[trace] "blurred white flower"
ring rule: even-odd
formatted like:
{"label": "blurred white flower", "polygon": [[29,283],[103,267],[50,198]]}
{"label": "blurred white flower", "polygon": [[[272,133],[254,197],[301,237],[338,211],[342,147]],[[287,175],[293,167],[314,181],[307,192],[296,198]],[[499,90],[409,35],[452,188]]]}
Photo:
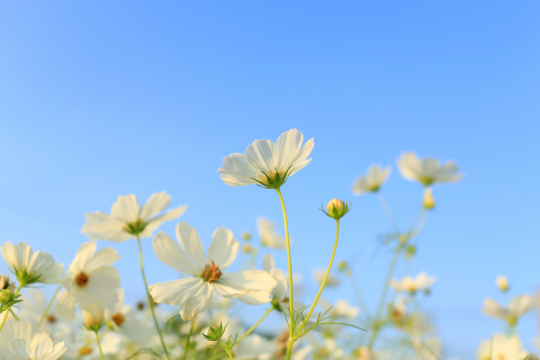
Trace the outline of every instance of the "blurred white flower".
{"label": "blurred white flower", "polygon": [[211,305],[211,297],[214,292],[221,296],[229,298],[237,298],[241,301],[253,305],[258,305],[271,301],[269,296],[277,283],[272,276],[263,271],[251,270],[225,274],[221,272],[229,267],[236,258],[239,248],[239,242],[235,240],[231,231],[223,227],[217,228],[212,237],[212,241],[206,257],[196,230],[185,222],[178,222],[176,233],[179,244],[175,242],[163,232],[159,232],[153,239],[153,248],[158,258],[165,264],[182,273],[193,276],[187,278],[151,285],[149,291],[156,302],[180,306],[180,314],[183,320],[189,320],[197,313],[205,311]]}
{"label": "blurred white flower", "polygon": [[270,360],[274,359],[274,354],[276,351],[276,346],[274,342],[270,340],[264,338],[257,334],[251,334],[240,342],[234,349],[235,354],[234,358],[240,360]]}
{"label": "blurred white flower", "polygon": [[[321,285],[324,279],[324,277],[326,273],[326,269],[319,268],[312,270],[312,275],[314,280],[316,281],[318,285]],[[325,284],[325,287],[336,287],[340,285],[340,281],[338,277],[330,273]]]}
{"label": "blurred white flower", "polygon": [[318,342],[316,347],[314,351],[314,357],[318,356],[318,358],[329,360],[333,360],[342,359],[345,353],[337,344],[336,340],[329,338],[324,338],[323,342]]}
{"label": "blurred white flower", "polygon": [[366,193],[373,192],[377,192],[387,179],[391,172],[391,167],[382,168],[380,165],[373,165],[368,168],[367,174],[359,177],[356,179],[352,187],[352,192],[356,195],[360,195]]}
{"label": "blurred white flower", "polygon": [[103,304],[99,302],[95,302],[97,303],[86,304],[80,307],[83,313],[85,326],[93,329],[96,331],[103,326],[105,310]]}
{"label": "blurred white flower", "polygon": [[272,291],[272,294],[281,302],[288,302],[287,293],[288,284],[287,279],[283,271],[275,268],[275,263],[273,255],[269,254],[265,254],[263,257],[263,270],[268,273],[276,280],[277,284]]}
{"label": "blurred white flower", "polygon": [[136,239],[138,234],[142,238],[152,237],[152,233],[163,223],[180,217],[186,210],[188,206],[180,206],[164,213],[162,213],[169,205],[171,201],[171,197],[165,192],[153,193],[144,205],[140,206],[138,201],[135,195],[131,194],[123,196],[118,196],[117,202],[111,207],[111,215],[101,212],[89,213],[85,214],[86,222],[81,229],[81,233],[85,233],[90,240],[108,240],[116,242],[122,242],[128,239]]}
{"label": "blurred white flower", "polygon": [[351,305],[348,301],[344,299],[339,299],[341,300],[337,300],[335,304],[330,311],[330,316],[338,318],[347,318],[351,319],[356,318],[359,314],[361,310],[357,307]]}
{"label": "blurred white flower", "polygon": [[522,345],[519,337],[515,336],[510,337],[500,334],[495,334],[491,340],[482,341],[477,352],[477,356],[479,360],[494,360],[498,359],[511,360],[523,360],[527,357],[528,353],[522,349]]}
{"label": "blurred white flower", "polygon": [[51,284],[61,282],[64,269],[64,265],[55,262],[53,257],[49,254],[45,252],[38,251],[34,253],[30,246],[25,243],[19,243],[13,246],[10,242],[6,242],[1,248],[2,255],[7,264],[12,270],[21,284],[27,285],[35,283]]}
{"label": "blurred white flower", "polygon": [[489,298],[485,299],[482,309],[482,314],[507,321],[513,327],[521,316],[533,310],[537,306],[532,296],[528,295],[517,295],[512,299],[507,308],[493,299]]}
{"label": "blurred white flower", "polygon": [[[66,352],[62,357],[62,359],[75,360],[97,360],[101,358],[97,343],[94,341],[88,341],[88,336],[84,333],[79,333],[79,336],[75,340],[68,343]],[[121,345],[122,339],[116,333],[106,333],[100,340],[102,351],[105,356],[118,354],[121,349]]]}
{"label": "blurred white flower", "polygon": [[426,186],[438,183],[448,183],[455,182],[461,179],[463,175],[458,173],[458,166],[452,161],[448,161],[441,165],[438,159],[432,158],[425,158],[419,159],[414,152],[403,152],[397,163],[403,177],[408,180],[417,181]]}
{"label": "blurred white flower", "polygon": [[112,308],[117,301],[117,290],[120,285],[120,279],[118,271],[109,264],[117,261],[120,257],[114,249],[110,248],[105,248],[96,252],[96,243],[92,241],[81,245],[77,253],[66,274],[63,282],[66,290],[59,298],[56,310],[58,315],[69,321],[73,320],[76,310],[77,303],[83,309],[86,305],[101,304],[107,308]]}
{"label": "blurred white flower", "polygon": [[4,327],[0,333],[0,348],[8,348],[11,342],[18,339],[22,339],[32,347],[34,346],[43,340],[50,339],[49,335],[48,335],[42,331],[40,331],[37,325],[31,322],[26,320],[20,321],[12,321],[5,323]]}
{"label": "blurred white flower", "polygon": [[0,347],[0,359],[11,360],[56,360],[65,353],[67,349],[63,341],[55,345],[53,345],[52,339],[44,339],[36,343],[28,343],[25,339],[19,338],[10,342],[9,347]]}
{"label": "blurred white flower", "polygon": [[416,351],[421,359],[428,360],[440,360],[441,358],[442,348],[440,339],[436,337],[429,337],[424,339],[420,336],[413,336],[413,346]]}
{"label": "blurred white flower", "polygon": [[136,318],[136,315],[133,309],[128,305],[124,305],[124,289],[118,289],[118,301],[112,309],[105,309],[105,315],[107,320],[114,330],[124,335],[131,340],[138,343],[145,343],[151,335],[151,332],[147,325],[147,323]]}
{"label": "blurred white flower", "polygon": [[280,234],[275,231],[276,227],[275,223],[260,216],[257,220],[257,229],[261,240],[261,244],[266,247],[276,249],[286,249],[286,241],[284,237]]}
{"label": "blurred white flower", "polygon": [[311,139],[302,147],[303,137],[301,132],[296,129],[292,129],[280,135],[275,143],[269,140],[256,140],[246,148],[245,154],[237,153],[232,154],[223,159],[222,168],[217,169],[222,179],[227,185],[234,186],[241,186],[254,184],[269,188],[278,188],[292,175],[307,165],[311,159],[307,159],[313,148],[315,140]]}
{"label": "blurred white flower", "polygon": [[428,276],[426,272],[421,272],[414,278],[408,276],[404,276],[400,281],[393,279],[391,282],[391,286],[398,291],[404,291],[414,293],[417,291],[426,290],[435,282],[436,278],[435,276]]}

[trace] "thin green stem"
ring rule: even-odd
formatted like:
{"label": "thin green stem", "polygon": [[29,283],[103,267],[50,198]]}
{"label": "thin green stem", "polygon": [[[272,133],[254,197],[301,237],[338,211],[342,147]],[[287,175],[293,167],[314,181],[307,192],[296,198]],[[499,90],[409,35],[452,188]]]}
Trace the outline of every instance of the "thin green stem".
{"label": "thin green stem", "polygon": [[[10,312],[10,309],[6,309],[5,311],[6,313],[0,325],[0,331],[1,331],[7,319]],[[18,295],[20,291],[24,285],[25,284],[21,283],[20,284],[15,293],[15,295]]]}
{"label": "thin green stem", "polygon": [[286,240],[287,252],[288,262],[289,296],[289,315],[291,319],[289,322],[289,339],[293,338],[293,324],[292,320],[293,312],[293,283],[292,264],[291,255],[289,234],[288,227],[288,223],[286,209],[285,205],[280,189],[276,189],[279,196],[281,202],[284,219],[285,234]]}
{"label": "thin green stem", "polygon": [[190,338],[191,338],[194,328],[195,320],[195,316],[191,321],[190,331],[189,332],[186,341],[186,345],[184,349],[184,353],[182,357],[182,360],[185,360],[189,351]]}
{"label": "thin green stem", "polygon": [[294,339],[293,338],[289,338],[288,343],[286,355],[286,360],[290,360],[291,358],[292,352],[292,348],[294,343]]}
{"label": "thin green stem", "polygon": [[144,269],[143,258],[142,246],[140,237],[137,233],[137,237],[139,252],[139,257],[141,272],[148,300],[149,305],[154,321],[156,329],[160,338],[161,343],[166,356],[168,360],[170,360],[170,357],[164,341],[154,309],[153,300],[149,292],[146,278]]}
{"label": "thin green stem", "polygon": [[63,283],[61,282],[52,297],[44,311],[38,323],[38,326],[42,326],[41,325],[47,316],[56,298],[60,291],[63,287]]}
{"label": "thin green stem", "polygon": [[357,300],[362,310],[362,311],[367,319],[371,318],[371,314],[367,305],[364,299],[359,286],[356,282],[350,270],[348,270],[345,274],[349,280],[352,286],[357,298]]}
{"label": "thin green stem", "polygon": [[232,354],[230,350],[226,349],[226,352],[229,357],[230,360],[234,360]]}
{"label": "thin green stem", "polygon": [[97,344],[100,352],[101,360],[104,360],[103,352],[101,346],[100,340],[99,338],[98,331],[93,331],[95,332]]}
{"label": "thin green stem", "polygon": [[237,344],[241,341],[247,336],[252,333],[273,310],[273,308],[268,308],[270,309],[267,309],[264,315],[260,318],[258,322],[251,327],[246,333],[237,340],[235,344]]}
{"label": "thin green stem", "polygon": [[379,192],[377,192],[377,197],[383,209],[387,216],[390,220],[395,231],[399,233],[399,228],[394,216],[384,196]]}
{"label": "thin green stem", "polygon": [[296,335],[300,334],[300,333],[308,322],[311,315],[314,310],[321,295],[325,285],[331,269],[337,248],[339,235],[339,219],[336,219],[336,234],[334,246],[330,261],[326,272],[320,287],[313,304],[311,305],[310,310],[305,318]]}

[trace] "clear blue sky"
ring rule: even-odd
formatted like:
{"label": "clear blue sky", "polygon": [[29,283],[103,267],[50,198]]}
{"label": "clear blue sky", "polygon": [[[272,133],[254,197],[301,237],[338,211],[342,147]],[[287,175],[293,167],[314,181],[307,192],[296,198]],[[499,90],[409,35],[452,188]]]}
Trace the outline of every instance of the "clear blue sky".
{"label": "clear blue sky", "polygon": [[[374,304],[389,258],[385,252],[373,258],[377,235],[390,227],[374,196],[353,197],[349,190],[354,179],[373,163],[394,164],[394,172],[383,192],[404,226],[415,214],[421,194],[420,185],[400,179],[394,161],[404,149],[456,161],[467,175],[461,183],[436,188],[437,210],[430,214],[413,272],[425,270],[439,278],[426,305],[435,315],[449,357],[472,358],[479,341],[502,329],[496,321],[483,317],[479,311],[484,296],[497,296],[493,278],[500,273],[508,275],[515,293],[534,292],[539,284],[537,267],[540,244],[537,228],[539,218],[540,52],[540,4],[536,1],[331,1],[112,1],[0,1],[0,161],[0,243],[24,241],[68,264],[85,237],[79,233],[86,211],[108,211],[119,194],[135,193],[143,202],[151,193],[166,190],[173,196],[173,205],[190,204],[183,219],[196,227],[207,247],[214,228],[225,225],[239,235],[242,230],[255,230],[255,219],[259,214],[278,221],[282,231],[280,205],[274,192],[254,187],[234,188],[224,185],[216,171],[225,155],[243,151],[254,139],[275,139],[284,131],[296,127],[308,138],[315,137],[313,161],[282,188],[289,208],[295,270],[304,271],[307,284],[311,284],[310,268],[327,264],[334,228],[316,207],[334,197],[353,200],[353,210],[342,223],[342,239],[337,257],[345,259],[360,252],[356,274],[365,287],[369,303]],[[118,264],[127,292],[133,299],[143,297],[134,242],[115,245],[123,256]],[[145,246],[150,283],[172,279],[176,274],[157,260],[147,239]],[[528,348],[537,332],[536,314],[527,316],[521,329]],[[353,295],[346,286],[341,292],[329,292],[330,298]],[[172,222],[162,228],[172,236],[175,226]],[[285,255],[278,254],[278,264],[285,269]]]}

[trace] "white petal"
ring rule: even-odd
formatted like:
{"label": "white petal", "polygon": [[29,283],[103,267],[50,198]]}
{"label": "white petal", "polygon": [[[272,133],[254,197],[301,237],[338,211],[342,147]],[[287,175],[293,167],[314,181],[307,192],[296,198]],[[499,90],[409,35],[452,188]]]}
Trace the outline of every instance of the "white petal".
{"label": "white petal", "polygon": [[76,303],[67,291],[66,291],[59,297],[56,308],[56,312],[59,316],[68,321],[72,321],[74,319],[76,312]]}
{"label": "white petal", "polygon": [[94,241],[90,241],[82,244],[79,248],[75,257],[68,270],[68,271],[73,272],[77,272],[83,269],[85,269],[88,263],[94,254],[97,246]]}
{"label": "white petal", "polygon": [[98,251],[93,255],[91,259],[89,259],[84,269],[87,272],[92,272],[96,270],[101,267],[107,266],[119,260],[120,256],[115,249],[111,248],[105,248]]}
{"label": "white petal", "polygon": [[398,167],[403,177],[408,180],[418,180],[420,176],[422,171],[420,161],[414,152],[403,152],[400,158],[397,162]]}
{"label": "white petal", "polygon": [[208,251],[207,259],[207,263],[209,263],[213,260],[215,264],[219,266],[221,271],[224,270],[230,266],[237,256],[240,245],[238,241],[234,239],[232,231],[224,227],[220,227],[214,231],[212,238],[212,242]]}
{"label": "white petal", "polygon": [[178,243],[174,241],[164,233],[160,231],[154,238],[152,244],[155,253],[159,260],[168,266],[182,273],[192,275],[200,275],[203,269],[197,267]]}
{"label": "white petal", "polygon": [[108,240],[116,242],[121,242],[131,237],[133,237],[124,230],[125,222],[122,221],[102,212],[85,213],[86,223],[82,226],[81,232],[87,235],[90,240]]}
{"label": "white petal", "polygon": [[249,163],[245,155],[246,154],[235,153],[223,159],[222,168],[218,169],[218,171],[221,175],[222,180],[227,184],[231,186],[242,186],[257,183],[251,179],[261,175],[261,173],[252,167]]}
{"label": "white petal", "polygon": [[308,140],[300,150],[294,159],[293,159],[291,171],[291,175],[295,173],[299,170],[306,166],[311,160],[312,159],[307,159],[313,149],[314,145],[314,140],[313,138],[309,140]]}
{"label": "white petal", "polygon": [[154,218],[150,219],[143,233],[141,233],[141,238],[151,237],[153,231],[154,231],[163,223],[178,218],[184,214],[188,207],[187,205],[183,206],[180,206]]}
{"label": "white petal", "polygon": [[111,210],[111,214],[113,217],[128,223],[134,222],[138,220],[139,212],[139,206],[138,201],[135,195],[131,194],[123,196],[118,196],[117,202],[112,206]]}
{"label": "white petal", "polygon": [[293,164],[294,160],[296,159],[297,153],[301,146],[303,141],[303,134],[296,129],[292,129],[280,135],[276,142],[276,149],[279,155],[279,161],[277,165],[278,170],[287,170],[288,167]]}
{"label": "white petal", "polygon": [[201,278],[195,277],[190,277],[182,279],[159,283],[149,286],[149,291],[155,302],[173,305],[180,305],[189,298],[189,296],[197,292],[205,282]]}
{"label": "white petal", "polygon": [[[32,350],[29,345],[25,340],[21,339],[15,339],[10,343],[9,347],[12,352],[17,355],[22,356],[22,358],[27,358],[29,359],[34,356]],[[13,357],[16,359],[19,357]]]}
{"label": "white petal", "polygon": [[229,285],[240,287],[252,290],[272,290],[277,284],[276,280],[269,274],[267,272],[258,270],[247,270],[243,271],[223,274],[220,278],[219,282],[220,284]]}
{"label": "white petal", "polygon": [[259,305],[267,303],[271,301],[270,294],[271,296],[271,291],[267,290],[251,290],[244,296],[238,298],[238,300],[247,304],[252,305]]}
{"label": "white petal", "polygon": [[144,205],[140,207],[139,212],[139,218],[146,222],[152,217],[160,213],[166,209],[169,205],[171,201],[171,196],[164,191],[163,192],[157,193],[152,194],[148,200]]}
{"label": "white petal", "polygon": [[206,258],[202,244],[196,230],[185,222],[179,222],[176,228],[176,235],[179,242],[182,247],[199,267],[201,270],[205,268],[206,264]]}
{"label": "white petal", "polygon": [[287,284],[288,282],[283,271],[280,269],[272,269],[271,274],[277,282],[277,284],[273,290],[272,292],[278,300],[283,300],[287,295]]}
{"label": "white petal", "polygon": [[269,254],[265,254],[263,257],[263,264],[262,266],[263,270],[269,273],[275,268],[275,263],[273,255]]}
{"label": "white petal", "polygon": [[508,307],[509,311],[519,317],[520,316],[534,309],[535,305],[534,301],[532,297],[528,295],[518,295],[513,298]]}
{"label": "white petal", "polygon": [[279,160],[274,158],[276,153],[275,149],[275,145],[272,141],[268,140],[256,140],[252,144],[248,146],[245,153],[247,160],[251,166],[257,170],[262,171],[268,174],[268,172],[276,169],[277,167],[276,161]]}
{"label": "white petal", "polygon": [[249,291],[249,290],[242,287],[240,287],[232,285],[226,285],[219,282],[217,282],[213,284],[213,289],[217,294],[226,298],[238,298],[246,295]]}

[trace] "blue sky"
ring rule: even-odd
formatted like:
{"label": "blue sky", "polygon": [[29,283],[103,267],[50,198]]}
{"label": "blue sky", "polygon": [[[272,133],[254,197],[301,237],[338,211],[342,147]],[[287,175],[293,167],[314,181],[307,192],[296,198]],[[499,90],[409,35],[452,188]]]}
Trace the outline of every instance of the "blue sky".
{"label": "blue sky", "polygon": [[[437,210],[430,214],[412,272],[425,270],[438,276],[426,308],[433,312],[446,348],[446,357],[473,358],[479,341],[502,329],[499,323],[480,314],[479,309],[485,296],[498,297],[493,278],[502,272],[510,278],[513,294],[536,292],[540,281],[535,270],[540,247],[538,239],[539,166],[540,30],[538,2],[470,1],[437,2],[421,1],[340,2],[306,1],[152,2],[132,1],[80,1],[0,2],[0,162],[3,174],[0,178],[0,242],[24,241],[68,264],[85,237],[79,233],[86,212],[109,210],[117,195],[135,193],[143,202],[151,193],[165,190],[173,196],[173,205],[191,205],[182,219],[196,227],[206,247],[215,228],[226,225],[238,235],[244,230],[255,231],[255,219],[259,214],[277,221],[282,232],[280,205],[276,193],[254,187],[234,188],[224,185],[216,171],[225,155],[242,151],[255,139],[276,139],[282,132],[295,127],[316,140],[311,163],[282,188],[289,211],[295,270],[304,272],[309,295],[315,291],[309,273],[314,266],[326,266],[332,245],[334,225],[316,208],[335,197],[353,201],[353,208],[342,223],[342,238],[336,258],[346,260],[359,253],[355,272],[371,305],[375,305],[390,254],[383,252],[375,257],[376,235],[391,228],[374,196],[353,197],[350,184],[374,162],[395,167],[383,192],[403,227],[414,217],[421,198],[421,186],[401,179],[394,162],[403,150],[414,150],[420,155],[455,160],[466,175],[460,183],[436,187]],[[133,301],[142,297],[135,242],[119,244],[122,284]],[[145,245],[149,283],[173,279],[177,274],[157,260],[147,239]],[[536,313],[523,320],[521,332],[528,348],[537,332]],[[329,290],[328,298],[353,297],[351,289]],[[276,252],[278,264],[285,269],[285,254]],[[161,228],[172,235],[174,222]]]}

